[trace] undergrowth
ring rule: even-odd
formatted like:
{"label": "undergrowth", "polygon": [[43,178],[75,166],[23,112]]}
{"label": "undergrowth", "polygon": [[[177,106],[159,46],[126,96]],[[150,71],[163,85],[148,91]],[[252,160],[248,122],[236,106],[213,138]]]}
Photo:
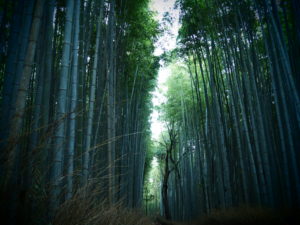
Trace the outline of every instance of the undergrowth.
{"label": "undergrowth", "polygon": [[65,202],[58,210],[53,222],[53,225],[153,225],[152,221],[147,217],[137,210],[127,209],[123,207],[121,203],[112,205],[110,206],[106,201],[102,200],[98,200],[92,197],[83,195],[82,193],[76,195],[71,199]]}

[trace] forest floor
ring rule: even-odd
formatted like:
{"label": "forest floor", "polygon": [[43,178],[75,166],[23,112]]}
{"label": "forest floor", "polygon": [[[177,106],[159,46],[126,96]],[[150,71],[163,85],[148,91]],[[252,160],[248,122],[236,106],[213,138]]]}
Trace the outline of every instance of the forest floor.
{"label": "forest floor", "polygon": [[94,204],[89,199],[73,198],[73,200],[69,201],[60,208],[52,224],[55,225],[87,225],[85,224],[94,225],[300,225],[300,209],[273,209],[258,207],[252,207],[244,206],[222,210],[214,210],[209,215],[200,217],[194,221],[186,222],[176,222],[167,220],[160,216],[155,215],[151,216],[146,216],[142,210],[138,210],[126,209],[120,205],[109,206],[105,204]]}
{"label": "forest floor", "polygon": [[166,220],[161,217],[157,217],[154,224],[157,225],[300,225],[300,210],[290,209],[275,210],[263,208],[257,208],[241,207],[239,208],[233,208],[225,210],[221,210],[213,212],[209,216],[204,216],[196,220],[189,222],[175,222]]}

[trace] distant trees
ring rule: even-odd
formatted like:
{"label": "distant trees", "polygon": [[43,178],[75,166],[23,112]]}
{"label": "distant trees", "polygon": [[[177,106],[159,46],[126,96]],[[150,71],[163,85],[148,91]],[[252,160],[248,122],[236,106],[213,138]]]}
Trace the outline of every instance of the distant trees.
{"label": "distant trees", "polygon": [[145,155],[149,134],[150,92],[153,88],[158,67],[158,58],[153,55],[154,48],[153,44],[158,34],[158,26],[148,8],[148,0],[138,1],[101,0],[51,1],[36,0],[26,1],[19,0],[14,2],[6,1],[5,6],[8,11],[1,20],[1,45],[1,66],[0,70],[1,90],[1,176],[0,180],[1,198],[1,211],[9,220],[8,224],[32,224],[47,216],[51,219],[60,205],[80,190],[91,191],[95,188],[101,187],[100,199],[107,200],[112,204],[122,201],[124,206],[135,207],[141,205]]}
{"label": "distant trees", "polygon": [[[180,0],[177,5],[181,8],[181,21],[179,54],[185,65],[173,69],[174,75],[169,79],[167,96],[168,101],[163,108],[164,119],[175,122],[178,132],[178,152],[187,152],[178,165],[182,179],[179,187],[174,175],[169,182],[169,199],[176,199],[177,204],[172,204],[172,217],[180,219],[189,219],[201,213],[208,213],[215,208],[224,208],[241,204],[276,206],[299,206],[299,161],[299,143],[298,139],[300,128],[298,121],[299,78],[297,64],[299,49],[292,47],[300,44],[297,35],[298,25],[294,8],[295,1],[257,1]],[[186,85],[188,77],[191,85]],[[180,89],[179,83],[184,84]]]}

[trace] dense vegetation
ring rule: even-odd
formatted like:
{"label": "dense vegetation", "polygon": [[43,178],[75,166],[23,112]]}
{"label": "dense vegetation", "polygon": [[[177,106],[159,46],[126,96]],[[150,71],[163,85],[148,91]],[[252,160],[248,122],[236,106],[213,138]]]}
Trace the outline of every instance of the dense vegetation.
{"label": "dense vegetation", "polygon": [[241,205],[261,205],[273,207],[300,207],[299,152],[300,147],[299,136],[300,132],[299,89],[299,56],[300,51],[299,26],[299,1],[256,0],[252,1],[218,0],[178,0],[177,5],[181,10],[181,18],[182,26],[179,32],[179,48],[169,58],[172,75],[168,80],[167,103],[162,107],[163,119],[167,124],[168,134],[163,138],[167,140],[162,164],[165,168],[163,173],[166,180],[162,188],[162,198],[168,198],[164,203],[164,213],[168,218],[183,219],[191,219],[200,214],[206,214],[217,208],[226,208]]}
{"label": "dense vegetation", "polygon": [[159,32],[158,25],[148,8],[148,0],[139,1],[71,0],[50,0],[8,1],[1,2],[1,66],[0,70],[1,84],[1,181],[1,215],[11,223],[41,224],[54,217],[55,212],[61,204],[70,199],[78,192],[92,193],[98,190],[97,201],[106,201],[108,205],[119,203],[127,207],[139,207],[142,202],[142,191],[145,155],[149,138],[150,91],[153,89],[158,68],[158,58],[153,55],[155,41]]}
{"label": "dense vegetation", "polygon": [[[176,0],[176,6],[180,11],[180,27],[177,48],[158,57],[154,55],[155,44],[162,30],[149,7],[149,0],[1,0],[0,5],[0,213],[1,224],[123,224],[152,224],[151,220],[132,210],[143,208],[150,214],[158,212],[168,220],[191,220],[209,214],[200,224],[230,224],[236,212],[237,217],[258,217],[245,224],[266,224],[265,220],[290,223],[284,216],[272,216],[268,209],[253,210],[248,208],[217,214],[214,209],[226,209],[243,205],[276,208],[300,208],[300,141],[300,3],[296,0]],[[159,66],[168,66],[172,73],[167,82],[166,103],[160,107],[161,119],[165,124],[165,129],[157,143],[151,140],[149,117],[152,109],[151,94],[155,86]],[[172,224],[164,219],[158,219],[160,224]],[[166,13],[165,22],[173,22]]]}

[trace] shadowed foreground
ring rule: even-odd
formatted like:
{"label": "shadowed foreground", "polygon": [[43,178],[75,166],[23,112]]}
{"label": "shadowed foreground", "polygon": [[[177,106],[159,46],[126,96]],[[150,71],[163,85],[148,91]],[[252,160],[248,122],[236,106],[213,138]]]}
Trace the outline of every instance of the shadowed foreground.
{"label": "shadowed foreground", "polygon": [[196,220],[188,222],[175,222],[167,220],[162,217],[151,218],[144,215],[139,210],[126,209],[121,206],[121,204],[110,206],[106,204],[102,201],[98,202],[93,198],[87,198],[82,195],[78,195],[73,198],[62,205],[57,213],[53,222],[53,225],[128,225],[296,225],[300,224],[300,215],[299,210],[287,210],[289,209],[276,210],[265,208],[246,207],[232,208],[224,210],[217,210],[206,216],[200,217]]}
{"label": "shadowed foreground", "polygon": [[218,210],[214,212],[207,216],[202,217],[194,221],[188,223],[174,222],[168,221],[161,218],[156,218],[156,224],[163,225],[296,225],[300,224],[300,217],[299,210],[275,210],[260,208],[256,208],[243,207],[239,208],[233,208],[225,210]]}

